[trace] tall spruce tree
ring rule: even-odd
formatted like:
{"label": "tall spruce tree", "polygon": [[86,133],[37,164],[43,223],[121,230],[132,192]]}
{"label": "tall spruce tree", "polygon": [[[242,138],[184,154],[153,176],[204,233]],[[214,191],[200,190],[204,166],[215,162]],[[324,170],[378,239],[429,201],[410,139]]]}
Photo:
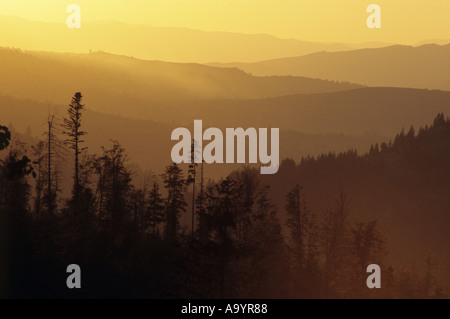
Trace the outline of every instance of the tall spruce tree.
{"label": "tall spruce tree", "polygon": [[286,224],[290,231],[294,249],[294,255],[296,258],[297,266],[301,268],[303,267],[304,259],[304,222],[305,214],[304,207],[302,204],[302,187],[296,184],[293,189],[288,193],[287,198],[286,209],[289,217],[288,218]]}
{"label": "tall spruce tree", "polygon": [[82,113],[85,109],[85,107],[82,103],[82,95],[80,92],[76,92],[72,99],[68,109],[68,117],[64,118],[63,127],[63,134],[67,135],[65,142],[74,152],[75,161],[74,168],[74,177],[73,194],[75,204],[79,201],[80,188],[79,173],[79,156],[82,150],[81,145],[85,141],[81,138],[87,133],[81,129],[81,125]]}
{"label": "tall spruce tree", "polygon": [[197,163],[198,151],[199,153],[197,141],[193,139],[192,141],[191,148],[191,162],[189,165],[187,183],[186,182],[187,185],[192,184],[192,213],[191,220],[192,218],[191,225],[191,237],[192,241],[194,239],[195,219],[195,192],[197,168],[198,164]]}
{"label": "tall spruce tree", "polygon": [[179,227],[179,219],[180,213],[186,211],[186,203],[184,197],[184,195],[186,184],[181,168],[175,163],[166,167],[166,171],[162,174],[164,185],[168,192],[166,203],[166,223],[165,236],[169,241],[176,242],[177,234]]}
{"label": "tall spruce tree", "polygon": [[159,185],[156,183],[154,183],[148,197],[148,202],[147,211],[145,219],[145,225],[150,227],[153,235],[159,235],[159,226],[164,220],[164,201],[159,191]]}
{"label": "tall spruce tree", "polygon": [[108,149],[103,147],[103,154],[95,160],[94,166],[98,179],[97,190],[99,206],[99,216],[106,221],[111,226],[112,234],[114,235],[123,230],[130,218],[128,213],[130,212],[129,205],[132,188],[131,181],[131,171],[127,168],[128,158],[126,151],[117,141],[113,141],[112,147]]}

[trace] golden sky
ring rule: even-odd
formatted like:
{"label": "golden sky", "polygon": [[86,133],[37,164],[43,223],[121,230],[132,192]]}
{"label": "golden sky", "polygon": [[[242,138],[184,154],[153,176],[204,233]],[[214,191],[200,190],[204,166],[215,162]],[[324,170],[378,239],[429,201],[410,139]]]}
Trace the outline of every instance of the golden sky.
{"label": "golden sky", "polygon": [[[0,15],[13,15],[33,20],[65,23],[67,17],[66,8],[68,4],[75,3],[80,5],[82,12],[82,21],[111,20],[158,26],[172,26],[192,28],[209,31],[227,31],[245,33],[267,33],[283,38],[296,38],[302,40],[325,42],[370,42],[374,41],[396,43],[413,44],[426,39],[450,39],[450,0],[266,0],[0,0]],[[372,2],[381,6],[382,29],[367,29],[366,22],[368,15],[365,8]]]}

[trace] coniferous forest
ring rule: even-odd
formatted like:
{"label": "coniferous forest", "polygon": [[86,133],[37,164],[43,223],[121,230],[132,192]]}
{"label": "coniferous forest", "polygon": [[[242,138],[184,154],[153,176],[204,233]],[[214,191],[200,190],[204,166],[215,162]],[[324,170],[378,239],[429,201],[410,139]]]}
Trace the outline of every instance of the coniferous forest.
{"label": "coniferous forest", "polygon": [[[218,181],[209,177],[206,163],[178,165],[168,162],[164,171],[143,175],[135,170],[119,140],[106,141],[100,153],[91,153],[86,144],[90,133],[83,126],[85,107],[81,93],[75,93],[66,113],[60,117],[48,116],[47,127],[40,140],[33,144],[22,143],[10,127],[0,124],[0,255],[3,260],[0,271],[0,297],[21,298],[340,298],[450,298],[450,239],[446,231],[450,222],[450,120],[440,113],[425,127],[402,130],[390,141],[373,145],[367,154],[359,154],[353,150],[304,158],[299,163],[289,159],[282,161],[278,173],[272,176],[259,175],[259,168],[244,166]],[[66,266],[77,263],[82,269],[82,289],[69,290],[66,286]],[[366,266],[377,263],[382,268],[382,289],[368,289]],[[424,243],[437,249],[417,254],[413,261],[396,259],[403,251],[422,251]],[[424,225],[413,234],[403,234],[401,225],[414,230],[409,224]],[[362,214],[364,204],[383,214]],[[70,188],[63,181],[63,174],[70,171]]]}

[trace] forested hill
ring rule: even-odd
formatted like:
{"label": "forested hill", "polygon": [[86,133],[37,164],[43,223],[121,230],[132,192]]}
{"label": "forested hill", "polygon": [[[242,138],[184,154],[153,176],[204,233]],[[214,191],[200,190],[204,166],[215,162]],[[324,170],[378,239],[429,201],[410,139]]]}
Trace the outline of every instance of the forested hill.
{"label": "forested hill", "polygon": [[330,209],[335,198],[342,192],[350,199],[348,207],[349,218],[353,220],[365,220],[378,219],[385,230],[389,242],[388,259],[397,264],[405,264],[418,263],[427,253],[434,257],[441,272],[447,275],[450,264],[450,235],[448,231],[450,224],[450,121],[441,114],[434,119],[433,125],[418,129],[411,128],[401,132],[391,142],[373,145],[369,153],[360,155],[351,150],[340,154],[331,153],[312,158],[304,158],[298,165],[292,160],[286,160],[281,163],[279,171],[276,175],[267,177],[279,205],[283,206],[285,195],[296,183],[303,186],[306,203],[311,210],[319,214]]}
{"label": "forested hill", "polygon": [[0,94],[5,94],[21,99],[29,99],[46,103],[67,104],[67,96],[73,95],[73,90],[80,90],[86,97],[86,101],[92,109],[106,113],[121,114],[128,117],[156,119],[168,101],[176,101],[178,105],[185,101],[212,99],[236,99],[261,98],[306,93],[332,92],[362,87],[358,85],[300,77],[285,76],[255,77],[235,68],[218,68],[192,63],[177,63],[143,60],[101,52],[86,54],[60,53],[26,51],[0,47]]}

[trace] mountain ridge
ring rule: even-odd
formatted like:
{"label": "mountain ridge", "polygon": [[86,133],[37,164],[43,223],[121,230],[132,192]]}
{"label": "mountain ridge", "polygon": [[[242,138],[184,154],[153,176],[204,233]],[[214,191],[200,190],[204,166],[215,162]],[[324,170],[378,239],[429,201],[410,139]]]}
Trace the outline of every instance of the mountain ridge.
{"label": "mountain ridge", "polygon": [[[32,21],[14,16],[0,16],[0,32],[3,36],[0,40],[0,46],[9,46],[25,48],[31,50],[58,51],[67,51],[88,52],[92,49],[112,52],[123,55],[136,56],[143,59],[154,59],[175,62],[192,62],[203,63],[217,61],[221,62],[238,60],[255,61],[294,54],[304,54],[324,50],[337,50],[350,49],[351,47],[338,43],[319,43],[294,39],[283,39],[269,34],[249,34],[221,31],[205,31],[193,29],[176,27],[160,27],[149,25],[132,24],[114,21],[88,22],[83,22],[82,27],[76,30],[68,29],[64,23]],[[46,38],[54,39],[51,44],[47,43]],[[115,36],[103,36],[108,33]],[[75,48],[72,43],[78,43]]]}
{"label": "mountain ridge", "polygon": [[450,90],[450,80],[448,76],[450,72],[450,64],[447,59],[450,54],[450,44],[443,45],[433,44],[425,44],[418,46],[396,45],[380,48],[371,48],[334,52],[319,52],[306,55],[267,60],[253,63],[213,63],[208,65],[219,67],[237,67],[247,72],[258,76],[277,75],[303,76],[330,80],[354,82],[369,86],[383,86]]}
{"label": "mountain ridge", "polygon": [[18,97],[59,104],[67,104],[67,98],[73,95],[75,91],[81,91],[89,100],[89,104],[100,111],[139,117],[150,108],[159,108],[174,100],[179,104],[185,101],[213,99],[243,99],[260,98],[301,93],[326,92],[361,87],[360,85],[289,76],[285,77],[276,76],[260,77],[252,76],[236,68],[217,68],[195,63],[179,63],[143,60],[106,53],[81,54],[26,51],[18,49],[0,48],[0,93]]}

